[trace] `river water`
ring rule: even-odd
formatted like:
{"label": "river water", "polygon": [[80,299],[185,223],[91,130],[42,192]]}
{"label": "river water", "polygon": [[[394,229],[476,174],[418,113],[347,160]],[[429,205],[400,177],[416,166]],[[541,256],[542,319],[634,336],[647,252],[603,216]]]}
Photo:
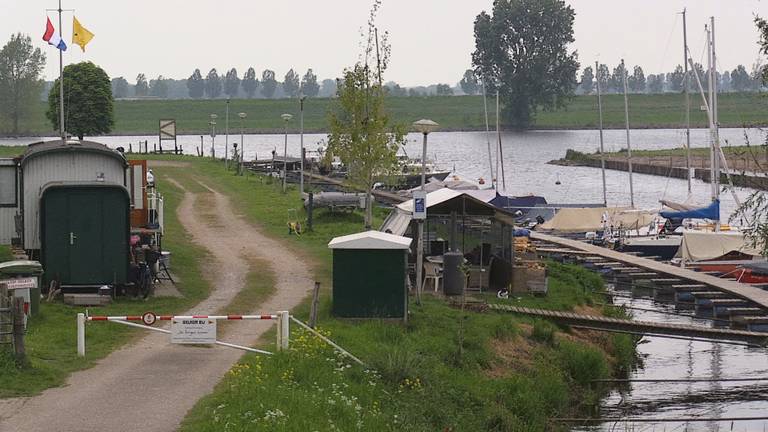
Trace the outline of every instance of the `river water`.
{"label": "river water", "polygon": [[[599,148],[599,132],[592,130],[505,132],[502,139],[507,195],[535,194],[544,196],[552,203],[602,203],[602,187],[600,169],[547,165],[548,161],[563,157],[568,148],[592,153]],[[635,417],[672,418],[700,416],[717,418],[765,415],[768,411],[768,381],[760,383],[732,383],[632,384],[628,389],[613,392],[602,402],[605,416],[628,415]],[[631,374],[631,378],[742,377],[768,377],[768,352],[739,346],[646,337],[638,348],[644,364]],[[435,160],[440,167],[454,170],[470,179],[489,178],[488,143],[497,137],[480,132],[436,132],[429,135],[428,157]],[[634,174],[635,203],[638,208],[658,209],[660,198],[705,205],[710,201],[710,185],[694,180],[692,196],[688,196],[686,181],[655,176]],[[581,430],[658,431],[764,431],[768,424],[761,421],[735,423],[713,421],[706,423],[639,423],[631,425],[609,423]],[[652,300],[617,297],[614,302],[653,311],[632,311],[636,319],[709,325],[710,321],[684,316],[664,314],[671,306],[656,303]],[[632,149],[680,148],[685,142],[684,130],[632,130]],[[285,135],[245,135],[245,159],[269,158],[273,149],[282,155]],[[624,172],[606,171],[609,205],[626,206],[630,203],[628,174]],[[761,130],[721,129],[724,145],[744,145],[746,133],[752,146],[765,142]],[[148,140],[150,149],[157,143],[157,136],[111,136],[94,139],[113,147],[133,145],[135,149],[138,142]],[[605,151],[616,151],[626,147],[626,136],[623,130],[607,130],[605,134]],[[178,142],[187,154],[194,154],[201,141],[199,136],[179,136]],[[422,135],[409,134],[406,151],[411,157],[421,156]],[[303,139],[309,152],[315,150],[327,140],[324,134],[306,134]],[[737,205],[729,192],[721,196],[722,218],[727,219]],[[707,130],[692,130],[692,147],[707,147]],[[300,137],[290,133],[287,145],[288,155],[299,155]],[[22,145],[41,140],[37,138],[0,139],[0,145]],[[215,141],[217,157],[225,152],[225,136],[218,135]],[[211,139],[205,135],[202,140],[206,155],[210,155]],[[735,192],[743,201],[752,191],[738,188]],[[240,135],[229,135],[229,144],[241,142]],[[172,148],[172,143],[164,142],[164,149]]]}

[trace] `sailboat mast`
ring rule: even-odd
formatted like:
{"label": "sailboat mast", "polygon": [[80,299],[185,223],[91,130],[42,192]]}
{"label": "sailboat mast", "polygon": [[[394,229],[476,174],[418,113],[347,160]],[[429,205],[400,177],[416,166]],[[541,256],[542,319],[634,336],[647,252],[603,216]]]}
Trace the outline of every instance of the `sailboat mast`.
{"label": "sailboat mast", "polygon": [[710,111],[709,119],[710,145],[710,174],[711,196],[712,202],[717,198],[716,159],[715,131],[714,124],[714,111],[712,95],[712,55],[711,34],[709,26],[705,26],[707,45],[707,100]]}
{"label": "sailboat mast", "polygon": [[711,17],[710,29],[711,49],[711,57],[710,82],[713,117],[713,125],[714,141],[716,153],[715,158],[715,168],[716,172],[715,183],[717,187],[715,199],[719,199],[720,193],[720,152],[719,129],[718,100],[718,89],[715,35],[715,22],[714,17]]}
{"label": "sailboat mast", "polygon": [[600,153],[602,175],[603,197],[603,203],[606,208],[607,206],[607,191],[606,184],[605,161],[604,145],[603,126],[603,118],[602,103],[600,81],[599,65],[597,61],[595,62],[597,95],[599,118],[599,131]]}
{"label": "sailboat mast", "polygon": [[689,197],[692,192],[691,163],[690,132],[690,111],[689,72],[687,59],[688,55],[686,17],[686,9],[682,11],[683,31],[684,57],[684,86],[686,106],[686,161],[687,175],[688,191]]}
{"label": "sailboat mast", "polygon": [[496,177],[494,175],[493,159],[491,146],[490,141],[489,119],[488,116],[487,97],[486,90],[485,79],[483,79],[482,82],[483,99],[484,105],[485,123],[486,133],[486,137],[488,152],[491,185],[493,189],[497,189],[496,181]]}
{"label": "sailboat mast", "polygon": [[[59,48],[59,57],[60,75],[59,79],[60,83],[60,94],[59,103],[60,119],[59,117],[60,125],[60,137],[62,141],[66,140],[65,130],[65,126],[64,121],[65,121],[64,110],[64,92],[63,69],[63,51]],[[58,0],[58,13],[59,33],[63,39],[62,16],[62,11],[61,0]]]}
{"label": "sailboat mast", "polygon": [[630,129],[628,109],[628,97],[627,78],[628,72],[625,65],[624,59],[622,59],[621,63],[623,75],[623,86],[624,100],[625,116],[626,136],[629,178],[630,196],[630,206],[634,209],[633,171],[632,162],[632,157],[630,137]]}
{"label": "sailboat mast", "polygon": [[496,95],[496,124],[498,143],[498,152],[497,163],[500,163],[501,171],[502,189],[506,192],[505,172],[504,170],[503,153],[501,136],[500,123],[500,101],[499,92],[497,88]]}

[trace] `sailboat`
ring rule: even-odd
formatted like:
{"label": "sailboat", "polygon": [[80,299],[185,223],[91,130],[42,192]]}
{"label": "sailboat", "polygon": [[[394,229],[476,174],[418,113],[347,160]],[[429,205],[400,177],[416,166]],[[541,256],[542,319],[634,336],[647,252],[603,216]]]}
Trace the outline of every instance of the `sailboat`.
{"label": "sailboat", "polygon": [[658,256],[663,259],[668,260],[675,256],[682,242],[684,229],[681,222],[686,219],[704,219],[714,221],[712,228],[716,231],[720,230],[720,168],[721,156],[724,163],[725,159],[720,149],[717,121],[717,101],[716,64],[714,34],[714,17],[712,17],[710,26],[707,30],[708,90],[708,98],[704,92],[701,81],[690,57],[687,42],[685,14],[685,9],[683,15],[683,34],[685,61],[685,71],[684,84],[686,95],[686,165],[688,169],[688,184],[689,198],[691,191],[690,155],[690,130],[689,65],[701,93],[704,104],[707,109],[710,133],[710,162],[712,193],[711,203],[705,207],[697,208],[667,201],[661,201],[674,210],[660,212],[660,216],[668,220],[658,231],[654,237],[638,238],[631,238],[623,240],[618,248],[623,251],[636,252],[648,256]]}

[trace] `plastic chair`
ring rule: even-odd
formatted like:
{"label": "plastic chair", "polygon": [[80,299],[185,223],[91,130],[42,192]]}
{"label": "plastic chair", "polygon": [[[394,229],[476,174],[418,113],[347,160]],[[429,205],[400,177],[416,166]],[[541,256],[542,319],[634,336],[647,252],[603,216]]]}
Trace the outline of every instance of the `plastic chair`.
{"label": "plastic chair", "polygon": [[434,263],[428,262],[424,262],[424,279],[422,287],[426,287],[427,282],[430,280],[432,281],[434,288],[434,292],[437,292],[442,278],[442,267],[438,264]]}

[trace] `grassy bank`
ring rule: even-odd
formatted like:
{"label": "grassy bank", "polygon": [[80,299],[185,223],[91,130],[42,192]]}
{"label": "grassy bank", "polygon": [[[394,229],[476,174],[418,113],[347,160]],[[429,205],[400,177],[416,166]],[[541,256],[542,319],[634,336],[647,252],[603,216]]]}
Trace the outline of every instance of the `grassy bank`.
{"label": "grassy bank", "polygon": [[[176,118],[180,133],[206,133],[210,132],[209,115],[215,112],[219,117],[218,131],[223,132],[226,102],[222,100],[148,100],[144,101],[115,101],[115,134],[127,135],[140,134],[156,135],[160,118]],[[386,103],[397,121],[409,124],[418,118],[430,118],[438,122],[444,130],[485,130],[482,96],[432,96],[428,97],[390,97]],[[683,126],[684,98],[679,94],[665,94],[651,95],[630,95],[630,120],[633,128],[674,128]],[[286,112],[299,115],[297,100],[284,99],[272,100],[254,99],[250,100],[238,99],[230,103],[231,131],[239,131],[238,112],[245,112],[250,115],[244,125],[247,132],[269,132],[282,131],[283,125],[279,115]],[[757,93],[728,93],[721,95],[719,101],[720,121],[722,126],[768,125],[768,100]],[[597,128],[597,102],[595,96],[575,96],[567,108],[549,112],[540,112],[533,127],[545,129]],[[308,100],[305,105],[305,128],[309,131],[323,131],[327,129],[327,112],[332,99],[322,98]],[[44,117],[45,104],[40,102],[20,125],[21,134],[48,135],[53,133],[50,124]],[[624,128],[623,96],[607,94],[604,98],[604,125],[608,128]],[[692,110],[691,116],[692,124],[697,127],[706,127],[706,116],[702,111]],[[6,120],[0,119],[0,135],[10,133],[10,128]],[[299,127],[296,120],[291,127]]]}
{"label": "grassy bank", "polygon": [[[191,411],[181,429],[187,431],[254,430],[292,431],[373,430],[443,431],[488,430],[501,431],[560,430],[549,418],[571,414],[594,414],[602,390],[592,386],[590,381],[621,373],[633,360],[634,346],[629,336],[586,335],[564,331],[545,321],[533,321],[502,314],[474,312],[450,306],[443,300],[428,297],[421,308],[414,306],[412,318],[406,327],[398,323],[373,320],[359,322],[329,318],[325,307],[321,323],[322,331],[367,362],[367,367],[362,367],[333,352],[320,340],[294,327],[292,335],[292,350],[272,357],[247,356],[231,370],[212,395],[205,398]],[[561,301],[557,308],[588,307],[594,290],[602,290],[602,282],[597,276],[575,267],[553,265],[552,297]]]}
{"label": "grassy bank", "polygon": [[2,262],[9,261],[13,259],[13,256],[11,252],[10,246],[6,245],[0,245],[0,263]]}

